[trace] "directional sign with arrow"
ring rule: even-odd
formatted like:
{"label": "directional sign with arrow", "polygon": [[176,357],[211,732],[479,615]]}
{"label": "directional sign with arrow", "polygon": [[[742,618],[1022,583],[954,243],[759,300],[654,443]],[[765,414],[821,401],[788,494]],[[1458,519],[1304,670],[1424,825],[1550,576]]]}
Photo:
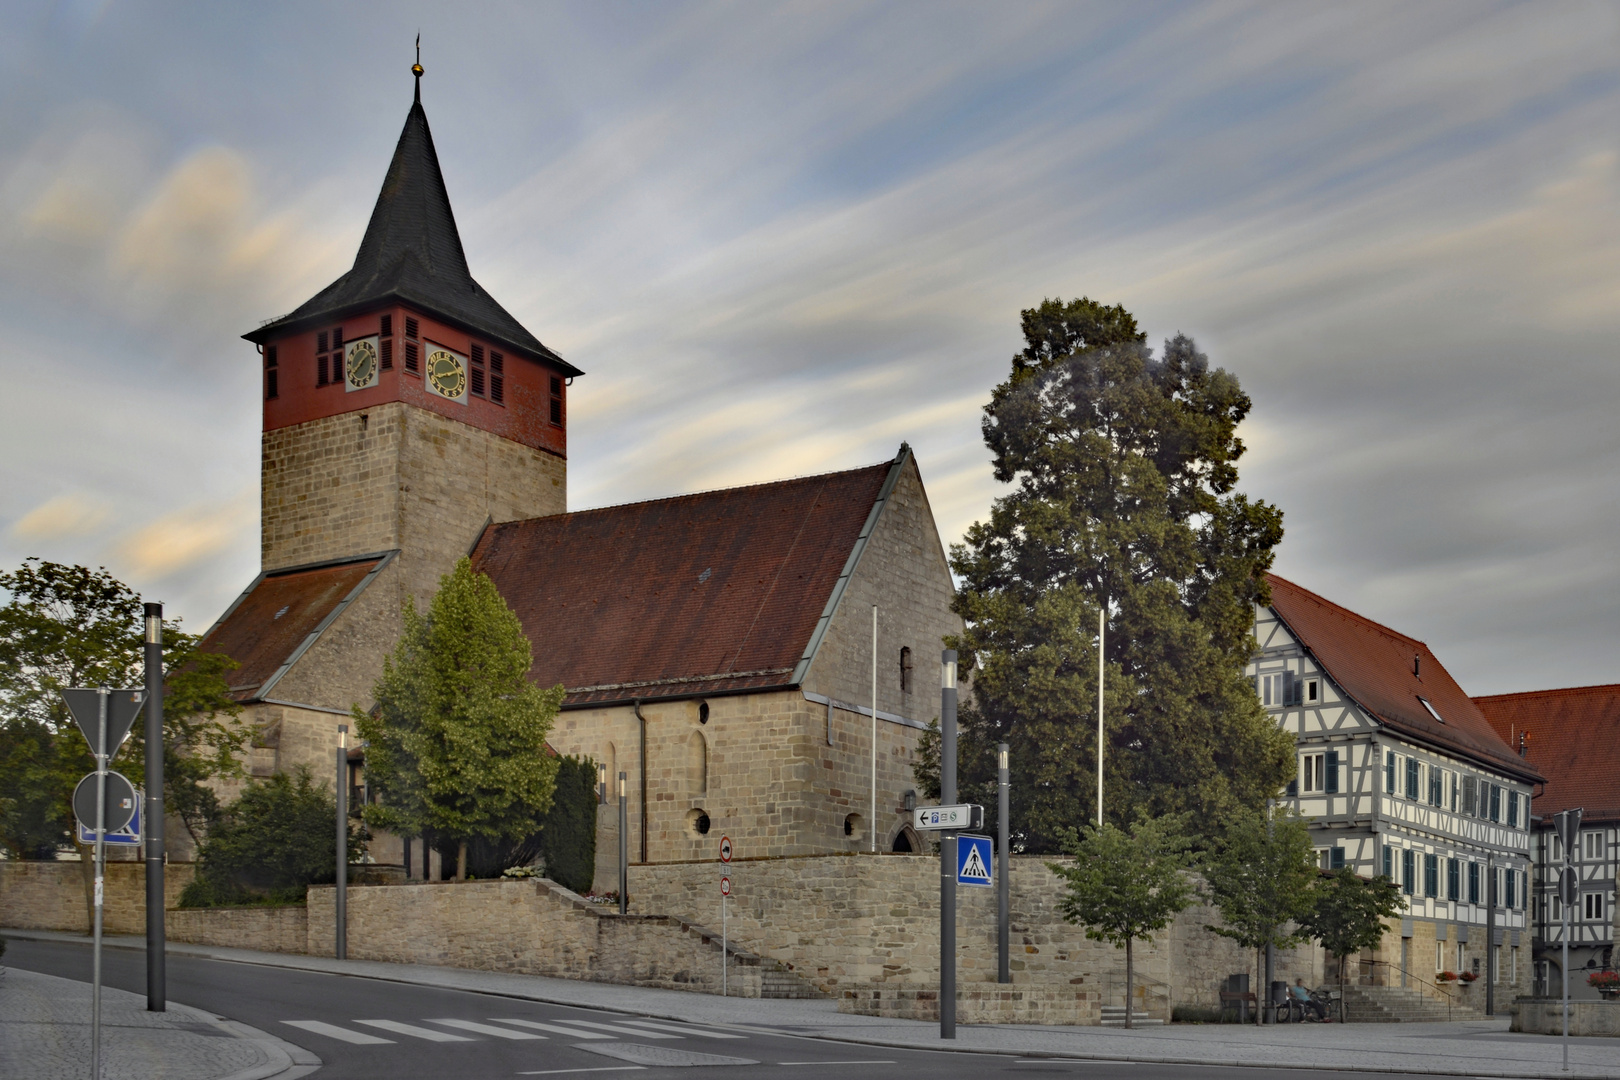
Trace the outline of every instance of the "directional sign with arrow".
{"label": "directional sign with arrow", "polygon": [[139,689],[116,689],[107,692],[107,742],[109,749],[104,751],[98,744],[100,728],[100,701],[102,690],[95,688],[69,688],[60,691],[77,725],[87,740],[93,754],[114,754],[127,736],[144,700],[144,691]]}

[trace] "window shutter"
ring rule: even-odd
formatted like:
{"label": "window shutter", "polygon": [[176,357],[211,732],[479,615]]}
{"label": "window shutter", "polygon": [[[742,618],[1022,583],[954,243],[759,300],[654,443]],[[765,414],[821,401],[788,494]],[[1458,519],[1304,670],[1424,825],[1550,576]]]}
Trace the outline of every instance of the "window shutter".
{"label": "window shutter", "polygon": [[393,370],[393,339],[389,337],[382,337],[379,344],[380,370]]}
{"label": "window shutter", "polygon": [[1330,869],[1335,871],[1343,869],[1345,862],[1345,849],[1342,847],[1335,847],[1331,849],[1330,860]]}
{"label": "window shutter", "polygon": [[413,341],[407,341],[405,344],[405,362],[404,366],[407,371],[415,373],[419,370],[418,353],[418,345]]}
{"label": "window shutter", "polygon": [[334,350],[341,349],[343,342],[343,332],[341,327],[332,330],[332,347]]}
{"label": "window shutter", "polygon": [[323,331],[318,333],[317,340],[317,352],[322,353],[326,352],[328,348],[328,333]]}
{"label": "window shutter", "polygon": [[1287,796],[1294,797],[1298,795],[1298,780],[1297,777],[1288,782],[1286,789]]}
{"label": "window shutter", "polygon": [[1297,696],[1299,688],[1293,672],[1285,671],[1282,675],[1283,686],[1282,695],[1282,703],[1285,707],[1298,704]]}
{"label": "window shutter", "polygon": [[317,386],[324,386],[328,384],[328,367],[327,356],[323,354],[318,357],[317,370]]}
{"label": "window shutter", "polygon": [[1337,793],[1339,789],[1339,752],[1329,750],[1326,754],[1325,792],[1330,793]]}
{"label": "window shutter", "polygon": [[562,404],[560,399],[553,397],[550,402],[550,420],[552,424],[561,426],[562,422]]}
{"label": "window shutter", "polygon": [[266,400],[278,398],[278,369],[272,368],[266,373]]}
{"label": "window shutter", "polygon": [[491,351],[489,355],[490,385],[490,400],[498,405],[504,402],[504,362],[503,353]]}
{"label": "window shutter", "polygon": [[392,318],[391,314],[384,314],[380,316],[379,332],[380,336],[387,337],[392,335]]}
{"label": "window shutter", "polygon": [[264,355],[265,359],[264,365],[266,369],[272,369],[277,367],[278,361],[278,348],[274,344],[266,347]]}
{"label": "window shutter", "polygon": [[417,339],[419,335],[418,320],[408,316],[405,321],[405,329],[406,337],[413,340]]}

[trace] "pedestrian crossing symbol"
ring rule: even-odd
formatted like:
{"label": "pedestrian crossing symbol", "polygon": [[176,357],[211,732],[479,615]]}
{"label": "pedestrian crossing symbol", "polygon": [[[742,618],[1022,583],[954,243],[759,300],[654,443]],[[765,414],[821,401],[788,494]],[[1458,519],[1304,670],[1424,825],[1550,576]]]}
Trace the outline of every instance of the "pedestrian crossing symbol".
{"label": "pedestrian crossing symbol", "polygon": [[993,883],[991,868],[992,862],[992,843],[989,837],[966,835],[957,835],[958,885],[969,886],[990,887]]}

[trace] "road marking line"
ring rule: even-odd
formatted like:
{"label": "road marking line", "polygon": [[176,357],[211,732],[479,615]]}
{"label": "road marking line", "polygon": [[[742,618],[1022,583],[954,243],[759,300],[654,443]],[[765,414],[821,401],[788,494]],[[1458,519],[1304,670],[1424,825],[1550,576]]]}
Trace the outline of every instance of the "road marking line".
{"label": "road marking line", "polygon": [[286,1025],[354,1044],[363,1045],[394,1044],[394,1040],[377,1037],[369,1034],[354,1031],[319,1021],[281,1021]]}
{"label": "road marking line", "polygon": [[467,1020],[446,1018],[442,1019],[427,1019],[426,1022],[444,1025],[480,1034],[512,1040],[545,1040],[547,1036],[526,1032],[522,1032]]}
{"label": "road marking line", "polygon": [[580,1030],[551,1024],[513,1018],[490,1018],[495,1022],[515,1025],[549,1032],[579,1039],[615,1039],[614,1035],[608,1035],[597,1032]]}
{"label": "road marking line", "polygon": [[642,1038],[658,1040],[679,1040],[681,1036],[669,1034],[660,1034],[651,1031],[603,1023],[578,1020],[570,1018],[568,1023],[621,1034],[630,1034]]}
{"label": "road marking line", "polygon": [[859,1065],[882,1064],[896,1064],[894,1060],[834,1060],[832,1061],[786,1061],[777,1063],[783,1066],[810,1065]]}
{"label": "road marking line", "polygon": [[650,1028],[682,1034],[719,1039],[745,1039],[747,1036],[712,1031],[695,1027],[664,1023],[648,1020],[626,1020],[621,1022],[626,1025],[632,1025],[638,1028]]}
{"label": "road marking line", "polygon": [[452,1042],[475,1041],[464,1036],[456,1035],[389,1020],[375,1020],[357,1019],[352,1022],[434,1042]]}
{"label": "road marking line", "polygon": [[555,1075],[569,1073],[600,1072],[607,1071],[642,1071],[646,1067],[635,1065],[625,1066],[580,1068],[521,1072],[516,1075]]}

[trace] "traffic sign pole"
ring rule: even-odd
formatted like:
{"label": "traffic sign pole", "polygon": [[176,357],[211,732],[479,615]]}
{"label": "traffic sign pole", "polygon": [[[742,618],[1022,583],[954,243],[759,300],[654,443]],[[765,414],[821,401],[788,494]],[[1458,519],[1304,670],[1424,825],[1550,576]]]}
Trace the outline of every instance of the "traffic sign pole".
{"label": "traffic sign pole", "polygon": [[1010,909],[1009,804],[1010,800],[1009,745],[1003,742],[998,745],[998,795],[997,840],[1000,877],[997,883],[997,911],[998,983],[1010,984]]}
{"label": "traffic sign pole", "polygon": [[162,604],[146,603],[144,607],[145,623],[145,787],[146,801],[143,825],[146,831],[146,886],[147,1010],[157,1012],[166,1011],[166,968],[163,711],[162,632]]}
{"label": "traffic sign pole", "polygon": [[[721,881],[722,909],[722,996],[728,996],[729,955],[727,929],[727,903],[730,893],[730,877],[722,874]],[[731,861],[733,850],[729,837],[722,836],[719,847],[720,859],[723,866]]]}
{"label": "traffic sign pole", "polygon": [[93,929],[92,1080],[100,1080],[101,954],[103,927],[104,893],[105,809],[107,762],[108,701],[110,694],[108,688],[102,686],[98,691],[98,719],[96,802],[94,861]]}
{"label": "traffic sign pole", "polygon": [[[939,993],[940,1035],[942,1039],[954,1039],[956,1023],[956,835],[954,831],[941,832],[940,989]],[[943,650],[942,657],[941,745],[941,802],[947,805],[956,803],[957,739],[957,654],[955,650]]]}

